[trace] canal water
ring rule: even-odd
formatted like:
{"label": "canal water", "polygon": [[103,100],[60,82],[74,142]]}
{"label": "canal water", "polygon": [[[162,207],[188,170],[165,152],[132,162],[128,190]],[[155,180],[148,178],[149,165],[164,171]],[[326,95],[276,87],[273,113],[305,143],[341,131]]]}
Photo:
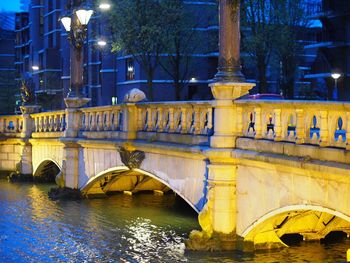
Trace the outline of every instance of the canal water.
{"label": "canal water", "polygon": [[155,196],[151,194],[137,194],[133,196],[121,195],[116,195],[101,199],[95,199],[76,201],[50,201],[46,195],[52,185],[11,184],[4,180],[0,180],[0,262],[152,262],[218,262],[222,263],[243,262],[336,262],[345,261],[346,250],[350,247],[350,241],[346,240],[340,243],[325,245],[314,243],[274,251],[250,253],[220,253],[184,252],[184,241],[192,229],[198,229],[196,214],[181,200],[172,194],[161,196]]}

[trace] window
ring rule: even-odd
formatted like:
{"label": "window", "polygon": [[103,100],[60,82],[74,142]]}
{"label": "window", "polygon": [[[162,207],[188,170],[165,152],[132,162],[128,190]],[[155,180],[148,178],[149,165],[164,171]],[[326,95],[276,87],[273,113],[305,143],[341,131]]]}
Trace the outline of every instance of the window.
{"label": "window", "polygon": [[127,81],[134,80],[135,78],[135,69],[134,62],[133,58],[128,58],[126,61],[126,79]]}

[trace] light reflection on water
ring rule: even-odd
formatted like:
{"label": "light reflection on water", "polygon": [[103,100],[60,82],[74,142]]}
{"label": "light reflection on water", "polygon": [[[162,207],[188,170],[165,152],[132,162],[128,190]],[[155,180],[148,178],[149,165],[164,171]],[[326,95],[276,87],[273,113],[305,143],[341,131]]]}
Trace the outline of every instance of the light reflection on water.
{"label": "light reflection on water", "polygon": [[146,194],[140,194],[132,196],[118,195],[102,199],[75,201],[61,201],[53,202],[46,198],[50,185],[12,184],[0,180],[0,262],[220,262],[224,263],[241,262],[334,262],[345,261],[345,254],[350,245],[349,240],[339,244],[325,246],[317,243],[304,244],[300,247],[296,247],[275,251],[248,253],[219,253],[185,252],[183,241],[192,229],[198,229],[196,214],[192,212],[190,208],[184,209],[185,203],[180,202],[173,195],[157,196]]}

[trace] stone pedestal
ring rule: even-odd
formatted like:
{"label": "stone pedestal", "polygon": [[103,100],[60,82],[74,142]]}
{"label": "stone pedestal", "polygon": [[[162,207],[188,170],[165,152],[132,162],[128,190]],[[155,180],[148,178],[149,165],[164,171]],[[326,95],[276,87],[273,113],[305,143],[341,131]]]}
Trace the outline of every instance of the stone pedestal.
{"label": "stone pedestal", "polygon": [[210,85],[215,101],[214,107],[215,107],[214,117],[215,121],[214,130],[214,134],[211,138],[210,145],[214,148],[235,148],[236,132],[236,126],[237,122],[236,117],[236,110],[234,105],[233,100],[238,98],[248,93],[249,90],[256,85],[252,83],[234,83],[236,82],[223,83],[217,82]]}
{"label": "stone pedestal", "polygon": [[23,126],[21,134],[21,138],[30,138],[32,133],[34,130],[34,121],[30,116],[30,114],[37,113],[39,112],[40,108],[40,106],[34,105],[23,105],[25,106],[21,106],[20,109],[22,113],[23,119]]}
{"label": "stone pedestal", "polygon": [[81,125],[81,113],[79,109],[75,108],[68,108],[64,111],[66,111],[66,129],[64,133],[64,137],[73,138],[78,137],[78,133]]}
{"label": "stone pedestal", "polygon": [[122,108],[123,123],[123,131],[126,132],[126,139],[131,140],[136,139],[137,127],[137,108],[135,104],[136,103],[125,103]]}
{"label": "stone pedestal", "polygon": [[87,103],[92,99],[88,98],[84,98],[74,97],[72,98],[65,98],[65,103],[67,107],[66,110],[66,129],[64,133],[64,137],[74,138],[78,136],[78,133],[81,126],[81,111],[78,109]]}

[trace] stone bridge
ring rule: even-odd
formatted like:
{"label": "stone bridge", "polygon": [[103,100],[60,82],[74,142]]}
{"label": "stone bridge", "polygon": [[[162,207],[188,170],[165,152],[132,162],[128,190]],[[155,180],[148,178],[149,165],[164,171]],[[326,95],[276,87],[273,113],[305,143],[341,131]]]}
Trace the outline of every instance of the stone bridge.
{"label": "stone bridge", "polygon": [[[199,215],[199,222],[204,230],[192,234],[191,239],[215,240],[215,242],[206,242],[207,249],[219,246],[224,249],[231,248],[241,240],[255,248],[285,246],[284,237],[290,234],[301,234],[305,240],[320,240],[333,231],[341,231],[350,234],[350,152],[350,103],[311,101],[272,101],[235,99],[251,89],[251,84],[216,84],[211,85],[215,100],[208,101],[144,103],[128,103],[112,106],[88,108],[68,108],[64,111],[33,113],[26,111],[21,115],[0,117],[0,169],[38,176],[49,173],[56,177],[67,187],[81,190],[86,196],[115,192],[136,193],[142,191],[152,191],[163,193],[171,190],[183,198]],[[189,247],[196,246],[189,241]]]}

